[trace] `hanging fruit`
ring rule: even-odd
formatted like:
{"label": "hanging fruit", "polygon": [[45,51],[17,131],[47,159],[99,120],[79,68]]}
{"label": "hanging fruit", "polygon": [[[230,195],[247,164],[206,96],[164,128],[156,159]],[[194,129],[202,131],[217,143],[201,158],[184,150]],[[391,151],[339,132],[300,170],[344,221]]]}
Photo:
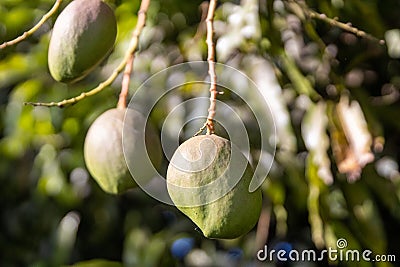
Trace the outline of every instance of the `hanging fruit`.
{"label": "hanging fruit", "polygon": [[[260,189],[249,193],[249,185],[253,175],[253,171],[248,161],[240,151],[232,148],[231,142],[224,138],[212,134],[193,137],[180,145],[173,156],[167,171],[167,187],[171,198],[175,205],[198,226],[206,237],[211,238],[232,239],[247,233],[254,227],[259,217],[262,204],[262,195]],[[187,189],[194,190],[188,194]]]}
{"label": "hanging fruit", "polygon": [[65,82],[74,82],[83,78],[91,72],[95,67],[99,65],[112,48],[116,39],[117,31],[117,23],[112,9],[105,3],[99,0],[75,0],[68,5],[60,14],[55,22],[49,46],[48,57],[48,64],[51,75],[56,81]]}
{"label": "hanging fruit", "polygon": [[[90,173],[102,189],[106,192],[114,194],[122,193],[137,186],[136,182],[131,175],[124,156],[124,151],[129,161],[137,161],[141,162],[146,155],[148,155],[153,165],[157,168],[161,165],[161,148],[157,134],[146,122],[145,117],[140,113],[130,108],[128,114],[124,120],[126,108],[115,108],[106,111],[97,118],[90,127],[86,136],[84,147],[84,156],[85,162]],[[144,169],[138,170],[132,175],[139,175],[141,180],[150,180],[155,172]],[[143,151],[139,143],[143,141],[144,137],[147,145],[148,151]],[[129,145],[127,147],[123,147],[122,137],[123,133],[126,139],[124,143]],[[146,125],[146,133],[143,133]]]}

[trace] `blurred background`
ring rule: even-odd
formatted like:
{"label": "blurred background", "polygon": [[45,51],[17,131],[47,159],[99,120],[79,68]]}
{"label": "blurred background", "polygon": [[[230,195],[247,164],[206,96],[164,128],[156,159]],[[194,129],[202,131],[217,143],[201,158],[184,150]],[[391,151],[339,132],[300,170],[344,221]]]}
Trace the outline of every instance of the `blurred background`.
{"label": "blurred background", "polygon": [[[271,171],[262,186],[264,203],[258,225],[247,235],[235,240],[210,240],[203,237],[194,224],[174,207],[158,202],[138,189],[116,196],[104,193],[88,173],[83,158],[83,143],[89,125],[104,111],[116,105],[121,83],[121,76],[109,88],[72,106],[63,109],[23,106],[26,101],[43,102],[56,101],[75,96],[94,87],[107,78],[122,59],[135,25],[140,2],[131,0],[109,0],[118,20],[118,35],[114,50],[99,68],[82,81],[71,85],[56,83],[49,74],[47,66],[47,49],[52,26],[59,11],[32,36],[19,44],[0,50],[0,266],[59,266],[79,263],[83,266],[359,266],[400,266],[400,176],[399,172],[400,132],[400,18],[400,2],[396,0],[345,0],[293,1],[267,0],[219,1],[215,16],[216,61],[235,67],[251,78],[268,99],[275,120],[277,149]],[[204,18],[207,10],[207,1],[153,0],[150,5],[146,27],[142,33],[131,82],[131,94],[150,76],[169,66],[188,61],[205,60],[207,53]],[[320,262],[261,262],[256,259],[256,252],[262,248],[292,250],[336,248],[339,237],[347,241],[347,249],[370,250],[376,255],[394,255],[397,262],[342,262],[325,259]],[[0,43],[14,38],[33,26],[55,3],[51,0],[0,0]],[[152,113],[152,120],[157,128],[161,129],[163,121],[175,106],[186,99],[208,95],[207,90],[182,89],[168,96]],[[226,94],[220,98],[239,113],[250,133],[258,127],[246,105],[234,95]],[[251,152],[256,162],[260,150],[259,136],[250,134]],[[177,128],[193,114],[189,108],[175,116]],[[342,29],[352,25],[363,31],[354,34]],[[188,73],[177,73],[189,81]],[[348,24],[335,27],[337,20]],[[171,130],[171,138],[181,133]],[[168,82],[159,80],[160,89]],[[184,141],[189,137],[182,134],[179,140]],[[169,162],[164,159],[164,173]],[[63,1],[63,8],[71,1]],[[232,76],[232,82],[241,83]]]}

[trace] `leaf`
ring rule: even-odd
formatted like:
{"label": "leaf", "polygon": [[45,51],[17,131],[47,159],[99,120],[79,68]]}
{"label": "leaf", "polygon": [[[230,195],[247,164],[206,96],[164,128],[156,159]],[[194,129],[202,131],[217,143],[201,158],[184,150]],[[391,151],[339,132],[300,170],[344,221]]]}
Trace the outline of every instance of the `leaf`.
{"label": "leaf", "polygon": [[101,259],[94,259],[92,260],[79,262],[72,265],[69,265],[69,267],[121,267],[123,266],[122,263],[118,262],[105,260]]}
{"label": "leaf", "polygon": [[253,57],[248,57],[247,59],[251,66],[252,71],[250,76],[254,81],[266,100],[268,101],[269,107],[273,115],[276,128],[276,134],[277,146],[284,150],[295,151],[297,146],[296,141],[291,124],[289,113],[284,99],[282,95],[282,89],[277,80],[273,69],[270,63],[265,59]]}
{"label": "leaf", "polygon": [[349,210],[352,215],[352,219],[350,225],[353,231],[354,235],[356,235],[361,243],[372,250],[374,254],[381,254],[385,252],[387,248],[387,243],[383,224],[376,204],[371,196],[369,191],[362,180],[355,183],[354,184],[344,183],[343,188],[343,192],[348,204]]}
{"label": "leaf", "polygon": [[371,151],[372,137],[368,130],[368,127],[364,115],[358,102],[354,100],[350,103],[348,96],[342,94],[340,101],[336,106],[335,112],[338,118],[338,127],[334,130],[332,143],[334,154],[339,172],[347,175],[348,181],[354,181],[360,177],[362,169],[365,165],[373,161],[374,157]]}
{"label": "leaf", "polygon": [[[222,33],[217,42],[216,48],[218,55],[219,61],[226,61],[233,53],[238,48],[248,49],[251,45],[247,40],[259,40],[261,37],[258,9],[258,1],[252,0],[246,0],[240,5],[233,5],[229,3],[223,6],[224,11],[230,11],[227,21],[224,27],[220,26],[219,31],[223,32]],[[218,34],[218,29],[215,30]]]}
{"label": "leaf", "polygon": [[379,177],[375,171],[372,167],[366,168],[366,172],[363,176],[363,180],[374,195],[378,201],[382,203],[390,213],[393,217],[400,221],[400,199],[396,192],[396,185],[391,180],[383,178],[384,177]]}
{"label": "leaf", "polygon": [[309,79],[308,79],[303,75],[293,59],[286,54],[287,53],[282,52],[280,57],[282,65],[283,68],[291,82],[293,87],[297,92],[299,94],[307,95],[308,96],[313,99],[318,99],[319,97],[318,93],[313,89],[313,86]]}
{"label": "leaf", "polygon": [[[363,250],[358,238],[356,237],[354,233],[349,227],[347,224],[334,220],[336,221],[332,221],[332,228],[337,238],[338,239],[342,239],[341,238],[346,240],[348,245],[347,245],[346,249],[352,250],[356,250],[362,252]],[[354,266],[361,267],[371,267],[374,265],[373,264],[367,261],[360,261]]]}
{"label": "leaf", "polygon": [[264,184],[264,191],[272,203],[273,207],[273,211],[276,219],[276,236],[284,237],[287,233],[287,219],[288,213],[284,205],[286,198],[286,192],[283,184],[281,180],[275,179],[268,179]]}
{"label": "leaf", "polygon": [[324,188],[324,184],[321,183],[321,180],[318,175],[318,167],[311,161],[312,157],[308,157],[306,165],[306,175],[308,179],[309,183],[309,191],[307,203],[309,215],[309,222],[311,227],[311,231],[312,239],[316,247],[319,249],[323,248],[325,246],[324,233],[324,225],[320,213],[320,196],[321,192]]}
{"label": "leaf", "polygon": [[318,177],[324,181],[328,185],[332,184],[333,180],[332,174],[330,168],[330,161],[327,154],[327,149],[328,151],[330,145],[328,136],[326,131],[328,120],[326,113],[326,106],[325,102],[321,101],[317,105],[311,104],[303,120],[301,129],[302,133],[303,139],[307,148],[310,152],[309,157],[313,157],[311,159],[318,168],[317,173]]}

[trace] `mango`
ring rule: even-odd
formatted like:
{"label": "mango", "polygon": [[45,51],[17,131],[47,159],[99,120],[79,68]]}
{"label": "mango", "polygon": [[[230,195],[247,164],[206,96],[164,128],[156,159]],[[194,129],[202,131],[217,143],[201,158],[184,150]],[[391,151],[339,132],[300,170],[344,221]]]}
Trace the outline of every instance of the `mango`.
{"label": "mango", "polygon": [[68,5],[59,15],[54,25],[49,45],[48,56],[48,65],[51,75],[56,81],[63,82],[74,82],[84,78],[87,75],[96,67],[97,67],[114,46],[117,33],[117,25],[115,16],[112,9],[105,3],[99,0],[75,0]]}
{"label": "mango", "polygon": [[249,192],[249,185],[254,174],[249,162],[241,152],[226,139],[213,134],[192,137],[180,145],[171,159],[167,172],[167,189],[171,199],[178,209],[191,219],[200,229],[206,238],[231,239],[236,238],[249,232],[257,222],[261,211],[262,201],[262,194],[259,188],[253,192]]}
{"label": "mango", "polygon": [[[124,156],[124,149],[128,161],[140,161],[148,154],[151,161],[156,170],[160,167],[162,158],[161,145],[157,134],[153,128],[146,121],[145,117],[137,111],[130,109],[128,114],[124,120],[126,109],[120,108],[114,108],[106,111],[99,116],[91,125],[87,133],[84,144],[84,157],[86,165],[91,175],[102,189],[106,192],[112,194],[119,194],[138,186],[131,174]],[[153,177],[154,172],[146,170],[138,170],[134,175],[140,175],[140,181],[149,180]],[[143,151],[138,144],[145,138],[147,151]],[[126,139],[124,142],[127,146],[123,148],[122,133]],[[146,131],[144,131],[146,124]]]}

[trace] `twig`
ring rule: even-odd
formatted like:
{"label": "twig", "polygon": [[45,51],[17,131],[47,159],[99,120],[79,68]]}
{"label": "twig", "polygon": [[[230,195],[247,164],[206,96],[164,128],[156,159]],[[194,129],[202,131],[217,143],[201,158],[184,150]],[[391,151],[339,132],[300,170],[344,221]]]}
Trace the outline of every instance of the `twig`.
{"label": "twig", "polygon": [[121,88],[121,89],[118,102],[117,104],[117,108],[126,108],[127,103],[127,99],[129,91],[130,77],[132,72],[133,66],[134,56],[135,55],[131,54],[125,67]]}
{"label": "twig", "polygon": [[207,122],[205,123],[204,123],[202,127],[193,135],[193,137],[197,136],[202,133],[207,126]]}
{"label": "twig", "polygon": [[56,1],[53,6],[40,20],[40,21],[29,30],[24,32],[23,34],[12,40],[8,41],[5,42],[0,45],[0,49],[3,49],[9,46],[14,45],[24,40],[28,37],[32,35],[34,33],[51,17],[58,9],[61,4],[62,0],[56,0]]}
{"label": "twig", "polygon": [[209,5],[207,1],[205,1],[200,4],[201,17],[199,25],[194,36],[192,40],[194,41],[200,39],[206,29],[206,25],[205,25],[207,17],[208,9]]}
{"label": "twig", "polygon": [[355,27],[350,23],[345,23],[341,22],[336,18],[329,18],[327,15],[319,13],[315,11],[310,9],[305,3],[301,3],[297,1],[292,0],[288,0],[289,3],[293,3],[300,7],[303,11],[306,16],[313,19],[317,19],[322,21],[326,23],[339,28],[343,30],[354,34],[359,37],[367,39],[372,41],[377,42],[382,45],[385,45],[385,41],[363,31]]}
{"label": "twig", "polygon": [[264,201],[263,203],[263,207],[261,211],[257,226],[255,242],[255,250],[257,251],[264,248],[264,246],[266,243],[268,239],[268,235],[270,226],[271,216],[271,204]]}
{"label": "twig", "polygon": [[209,92],[210,90],[210,105],[208,111],[208,115],[206,123],[207,127],[207,134],[214,134],[214,119],[216,112],[216,100],[218,92],[217,87],[216,79],[217,79],[215,71],[215,53],[214,48],[215,50],[213,39],[213,21],[216,5],[217,0],[210,0],[206,21],[207,31],[207,36],[206,41],[208,49],[208,55],[207,59],[209,67],[210,83],[211,81]]}
{"label": "twig", "polygon": [[136,26],[132,36],[131,42],[127,51],[122,61],[107,79],[101,83],[96,87],[90,91],[84,92],[79,95],[75,97],[58,102],[39,103],[29,102],[25,102],[24,105],[43,106],[51,107],[55,106],[59,107],[63,107],[74,104],[83,99],[89,96],[95,95],[104,89],[112,83],[123,70],[128,63],[131,59],[136,50],[137,46],[139,42],[139,37],[141,32],[145,25],[146,18],[146,14],[148,7],[150,3],[150,0],[142,0],[140,8],[138,12],[138,18]]}
{"label": "twig", "polygon": [[325,22],[342,29],[343,30],[350,32],[354,34],[359,37],[371,40],[377,42],[382,45],[385,44],[385,41],[363,31],[351,25],[351,23],[345,23],[341,22],[336,19],[328,18],[325,14],[321,14],[317,12],[310,10],[309,11],[308,15],[312,18],[318,19]]}

